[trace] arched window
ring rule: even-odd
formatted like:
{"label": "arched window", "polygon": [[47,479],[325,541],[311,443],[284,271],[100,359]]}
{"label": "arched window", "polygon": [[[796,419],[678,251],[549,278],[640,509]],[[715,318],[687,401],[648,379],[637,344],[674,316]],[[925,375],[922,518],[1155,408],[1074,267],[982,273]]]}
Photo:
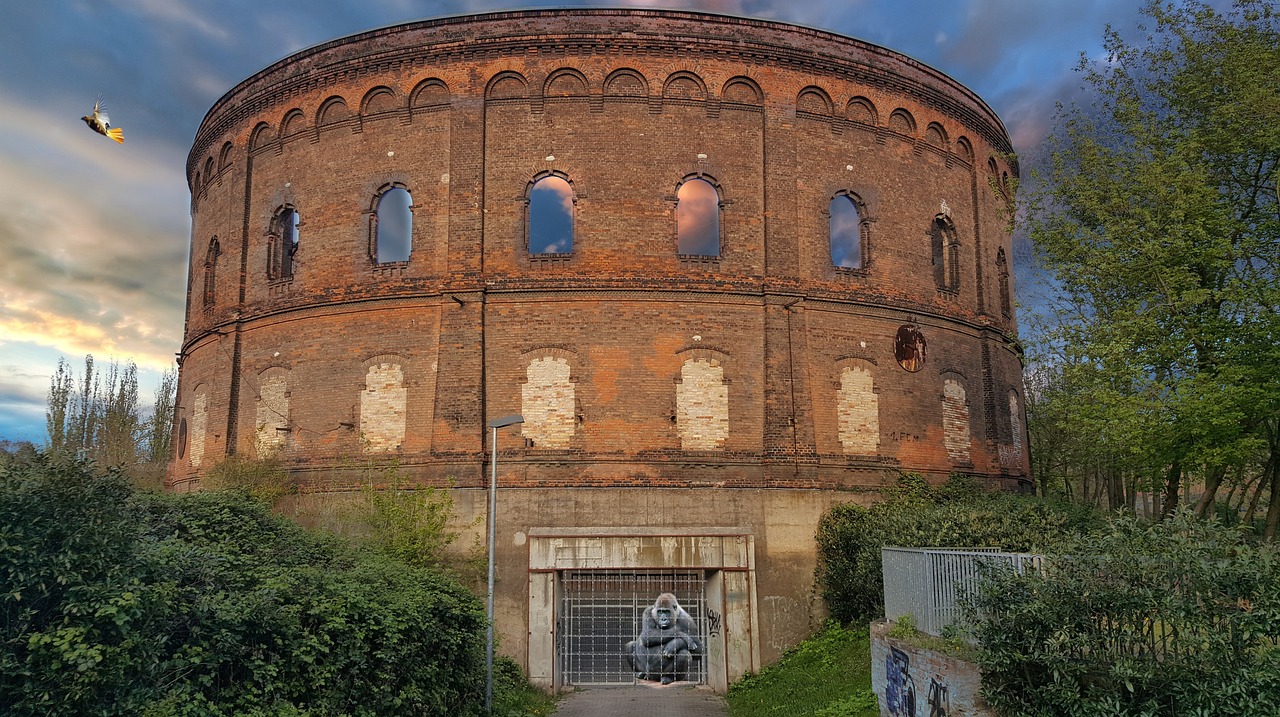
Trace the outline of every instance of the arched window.
{"label": "arched window", "polygon": [[1000,295],[1000,305],[1002,314],[1004,318],[1012,318],[1012,313],[1011,294],[1010,290],[1008,265],[1004,249],[1002,247],[998,249],[996,260]]}
{"label": "arched window", "polygon": [[299,248],[299,227],[300,221],[298,212],[292,206],[285,206],[278,210],[273,219],[269,236],[269,261],[268,272],[271,279],[280,280],[293,278],[296,255]]}
{"label": "arched window", "polygon": [[940,214],[935,217],[930,230],[932,258],[937,289],[950,292],[959,291],[958,242],[954,225],[946,215]]}
{"label": "arched window", "polygon": [[682,183],[677,190],[677,253],[686,256],[706,256],[715,257],[720,255],[720,199],[718,191],[712,183],[700,178],[693,178]]}
{"label": "arched window", "polygon": [[408,261],[412,250],[412,197],[406,189],[398,186],[391,186],[379,195],[374,218],[373,261],[378,264]]}
{"label": "arched window", "polygon": [[217,263],[220,252],[220,246],[218,240],[215,236],[209,243],[204,264],[204,306],[205,310],[212,309],[216,302],[216,279]]}
{"label": "arched window", "polygon": [[865,220],[860,211],[856,199],[848,193],[842,192],[833,197],[829,206],[829,234],[831,262],[836,268],[860,269],[865,267]]}
{"label": "arched window", "polygon": [[527,242],[529,255],[564,255],[573,253],[574,231],[574,191],[571,184],[563,177],[556,175],[547,175],[535,181],[529,189],[527,209]]}

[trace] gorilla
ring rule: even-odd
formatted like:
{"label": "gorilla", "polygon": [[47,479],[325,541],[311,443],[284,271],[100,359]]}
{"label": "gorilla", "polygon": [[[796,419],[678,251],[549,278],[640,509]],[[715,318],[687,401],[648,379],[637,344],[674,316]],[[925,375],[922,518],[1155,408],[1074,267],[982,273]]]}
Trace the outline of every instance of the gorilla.
{"label": "gorilla", "polygon": [[638,679],[660,682],[664,685],[687,678],[693,655],[700,654],[701,648],[694,636],[697,631],[692,618],[678,603],[676,597],[670,593],[661,593],[653,605],[645,609],[642,616],[640,633],[637,639],[626,643],[625,654]]}

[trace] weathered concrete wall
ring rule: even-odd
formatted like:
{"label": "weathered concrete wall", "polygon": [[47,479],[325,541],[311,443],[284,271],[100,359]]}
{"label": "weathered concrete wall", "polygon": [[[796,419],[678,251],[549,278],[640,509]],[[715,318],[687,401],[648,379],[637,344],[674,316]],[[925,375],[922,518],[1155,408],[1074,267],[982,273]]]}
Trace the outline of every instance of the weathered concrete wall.
{"label": "weathered concrete wall", "polygon": [[916,646],[907,641],[888,637],[887,633],[894,623],[882,620],[871,624],[871,649],[872,687],[878,698],[881,717],[1000,717],[986,705],[980,693],[981,674],[976,665],[941,652]]}

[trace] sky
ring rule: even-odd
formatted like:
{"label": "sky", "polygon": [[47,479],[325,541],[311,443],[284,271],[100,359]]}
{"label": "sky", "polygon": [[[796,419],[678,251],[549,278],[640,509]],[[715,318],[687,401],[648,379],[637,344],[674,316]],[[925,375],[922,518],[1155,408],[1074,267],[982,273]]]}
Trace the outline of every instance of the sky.
{"label": "sky", "polygon": [[[331,39],[390,24],[447,15],[536,7],[655,7],[709,11],[797,23],[869,41],[910,56],[948,74],[980,95],[1001,116],[1019,153],[1034,151],[1051,127],[1055,103],[1069,101],[1081,83],[1076,68],[1082,52],[1097,59],[1107,24],[1130,35],[1138,19],[1138,0],[719,0],[510,3],[486,0],[3,0],[0,28],[0,439],[45,442],[44,410],[50,377],[62,357],[78,375],[88,352],[100,363],[113,359],[137,362],[142,400],[149,404],[161,372],[171,367],[182,340],[190,231],[190,197],[184,174],[187,151],[203,116],[219,97],[249,75],[294,52]],[[122,146],[90,131],[80,119],[102,97],[113,124],[125,131]]]}

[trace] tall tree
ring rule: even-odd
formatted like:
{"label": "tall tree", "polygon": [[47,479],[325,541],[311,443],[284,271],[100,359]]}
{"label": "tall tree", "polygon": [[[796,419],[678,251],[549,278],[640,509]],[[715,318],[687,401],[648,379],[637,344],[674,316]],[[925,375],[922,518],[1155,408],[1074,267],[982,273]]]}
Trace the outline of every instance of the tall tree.
{"label": "tall tree", "polygon": [[1264,430],[1280,411],[1280,209],[1275,184],[1280,151],[1280,14],[1265,0],[1237,0],[1227,13],[1196,0],[1178,3],[1152,1],[1142,10],[1151,23],[1147,36],[1131,43],[1108,28],[1105,63],[1081,62],[1089,100],[1061,111],[1057,133],[1049,140],[1050,162],[1038,186],[1026,193],[1026,227],[1041,261],[1062,290],[1055,331],[1049,338],[1062,351],[1064,376],[1073,384],[1083,419],[1110,454],[1123,455],[1129,469],[1163,484],[1163,509],[1172,511],[1189,476],[1204,482],[1196,512],[1211,513],[1216,491],[1231,468],[1248,464],[1270,449]]}

